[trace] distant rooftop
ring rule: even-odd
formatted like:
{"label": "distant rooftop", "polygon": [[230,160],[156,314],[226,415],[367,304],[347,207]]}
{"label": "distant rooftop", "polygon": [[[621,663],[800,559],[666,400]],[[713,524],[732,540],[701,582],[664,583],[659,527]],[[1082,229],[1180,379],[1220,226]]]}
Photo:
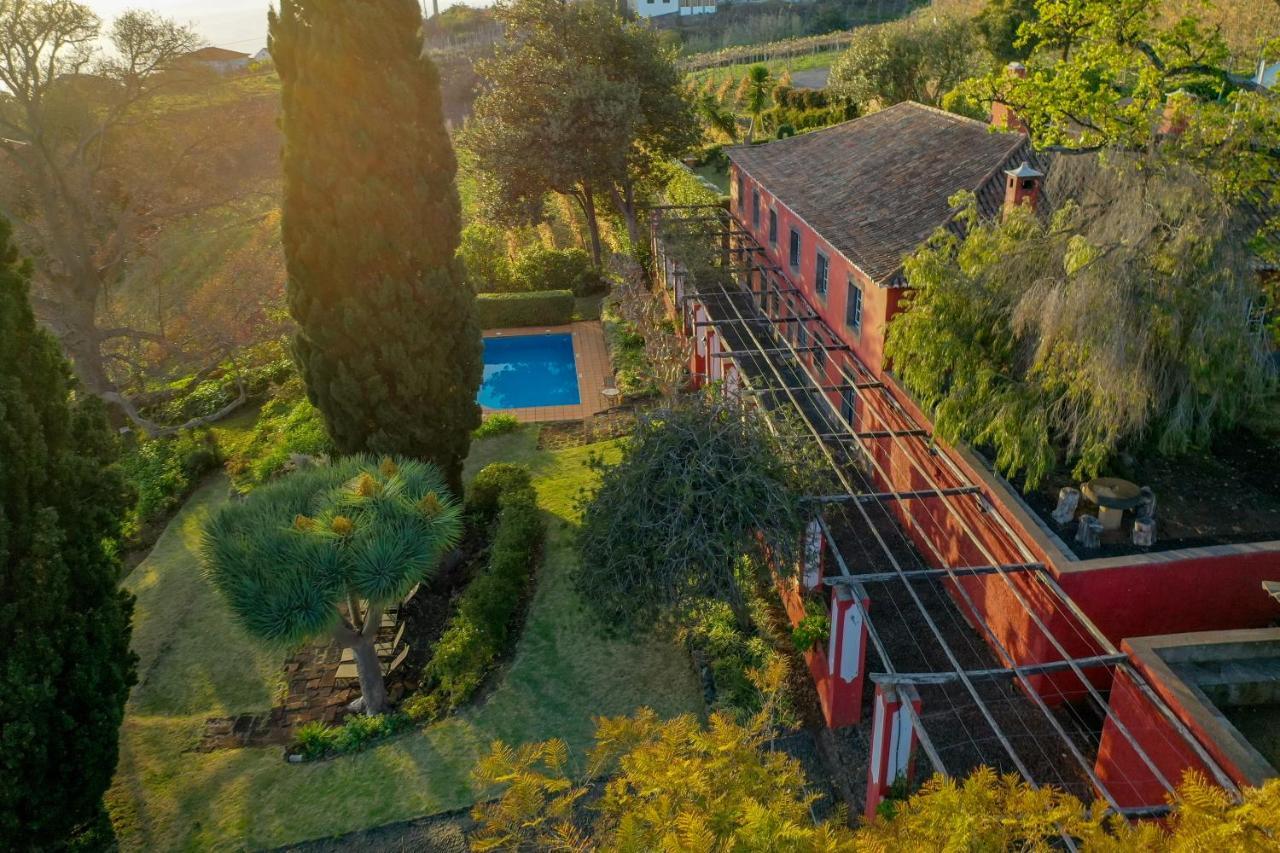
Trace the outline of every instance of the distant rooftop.
{"label": "distant rooftop", "polygon": [[205,47],[187,54],[184,58],[190,60],[206,62],[229,61],[249,58],[250,54],[217,47]]}
{"label": "distant rooftop", "polygon": [[976,191],[984,213],[994,214],[1004,201],[1004,170],[1038,162],[1023,134],[992,131],[988,124],[911,102],[903,102],[881,111],[822,130],[758,145],[726,148],[729,158],[804,220],[875,282],[891,284],[904,259],[955,214],[947,199],[960,190]]}

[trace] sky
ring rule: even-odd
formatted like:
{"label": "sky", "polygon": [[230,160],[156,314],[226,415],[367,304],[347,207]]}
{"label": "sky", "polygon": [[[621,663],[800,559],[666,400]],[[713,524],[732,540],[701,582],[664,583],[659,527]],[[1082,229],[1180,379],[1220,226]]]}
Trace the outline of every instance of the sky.
{"label": "sky", "polygon": [[[207,44],[253,54],[266,45],[266,13],[271,0],[80,0],[89,6],[107,23],[124,10],[134,8],[153,10],[193,27]],[[440,9],[463,1],[468,5],[490,5],[486,0],[440,0]]]}

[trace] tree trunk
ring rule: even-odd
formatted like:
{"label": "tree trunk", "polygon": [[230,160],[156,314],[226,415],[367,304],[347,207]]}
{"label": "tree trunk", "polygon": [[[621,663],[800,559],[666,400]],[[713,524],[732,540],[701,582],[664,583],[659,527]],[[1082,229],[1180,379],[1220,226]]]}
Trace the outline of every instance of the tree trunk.
{"label": "tree trunk", "polygon": [[387,695],[380,661],[376,653],[375,640],[384,607],[380,605],[368,606],[361,620],[354,595],[348,593],[348,615],[351,625],[359,627],[354,631],[345,621],[335,629],[334,635],[341,646],[352,650],[356,665],[363,703],[363,710],[366,715],[373,716],[386,712]]}
{"label": "tree trunk", "polygon": [[594,267],[598,271],[602,269],[602,249],[598,223],[595,206],[594,194],[590,187],[583,185],[579,199],[584,213],[589,233]]}
{"label": "tree trunk", "polygon": [[615,186],[611,186],[610,191],[615,206],[624,219],[629,237],[633,250],[639,245],[640,237],[635,201],[635,191],[634,184],[628,180],[623,183],[621,191]]}
{"label": "tree trunk", "polygon": [[100,397],[117,390],[107,373],[102,351],[99,329],[97,325],[94,306],[82,300],[72,304],[63,304],[60,318],[53,318],[52,328],[61,341],[85,390]]}
{"label": "tree trunk", "polygon": [[387,695],[380,661],[377,654],[373,638],[359,635],[351,647],[355,658],[364,706],[364,713],[371,716],[383,713],[386,709]]}

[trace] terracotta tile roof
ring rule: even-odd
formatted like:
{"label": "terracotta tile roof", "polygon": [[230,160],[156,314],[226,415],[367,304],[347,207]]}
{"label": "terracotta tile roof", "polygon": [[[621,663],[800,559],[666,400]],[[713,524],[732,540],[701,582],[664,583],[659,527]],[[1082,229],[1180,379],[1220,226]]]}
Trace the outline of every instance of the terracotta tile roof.
{"label": "terracotta tile roof", "polygon": [[983,212],[994,215],[1004,201],[1004,169],[1037,160],[1024,135],[992,132],[985,123],[906,101],[879,112],[819,131],[755,146],[737,146],[726,149],[729,158],[811,226],[874,281],[891,286],[901,284],[901,260],[953,216],[947,199],[960,190],[976,191]]}

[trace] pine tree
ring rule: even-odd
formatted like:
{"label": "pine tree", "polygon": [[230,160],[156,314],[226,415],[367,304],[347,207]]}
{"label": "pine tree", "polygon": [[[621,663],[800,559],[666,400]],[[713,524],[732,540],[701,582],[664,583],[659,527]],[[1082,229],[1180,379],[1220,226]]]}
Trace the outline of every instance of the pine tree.
{"label": "pine tree", "polygon": [[117,736],[136,661],[129,649],[132,598],[117,587],[119,563],[114,551],[128,492],[115,465],[116,443],[97,398],[76,392],[69,367],[52,336],[37,327],[28,299],[29,267],[17,259],[9,224],[0,218],[0,649],[0,850],[56,847],[74,841],[103,845],[111,834],[101,801],[118,761]]}
{"label": "pine tree", "polygon": [[481,413],[475,399],[482,375],[481,343],[472,293],[455,254],[460,241],[460,203],[455,184],[456,160],[443,121],[438,71],[422,53],[420,8],[413,0],[284,0],[270,16],[270,50],[282,82],[282,125],[285,134],[283,228],[290,308],[300,327],[293,346],[311,400],[323,414],[338,451],[401,455],[430,460],[444,472],[454,493],[460,493],[460,468]]}

